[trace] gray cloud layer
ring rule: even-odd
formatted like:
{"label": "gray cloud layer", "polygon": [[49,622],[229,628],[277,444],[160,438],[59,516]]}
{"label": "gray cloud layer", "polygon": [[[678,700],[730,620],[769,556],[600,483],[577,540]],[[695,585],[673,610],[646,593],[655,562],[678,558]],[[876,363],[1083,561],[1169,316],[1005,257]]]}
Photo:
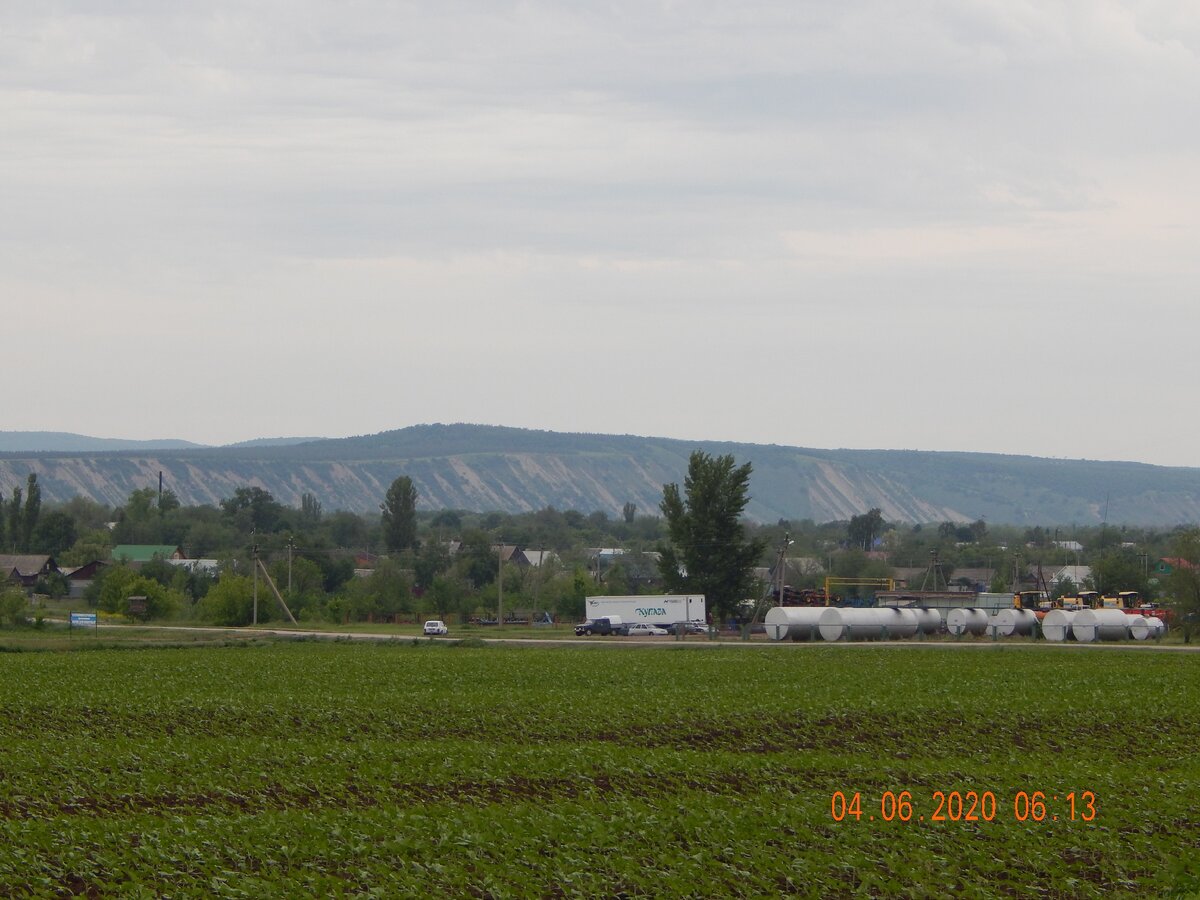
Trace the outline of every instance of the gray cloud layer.
{"label": "gray cloud layer", "polygon": [[64,3],[0,9],[0,197],[0,279],[14,367],[38,373],[3,427],[223,442],[269,434],[347,434],[444,420],[814,445],[946,448],[1200,464],[1195,427],[1182,415],[1196,380],[1198,197],[1196,166],[1200,13],[1189,3],[999,2],[900,4],[857,0],[806,4],[606,3]]}

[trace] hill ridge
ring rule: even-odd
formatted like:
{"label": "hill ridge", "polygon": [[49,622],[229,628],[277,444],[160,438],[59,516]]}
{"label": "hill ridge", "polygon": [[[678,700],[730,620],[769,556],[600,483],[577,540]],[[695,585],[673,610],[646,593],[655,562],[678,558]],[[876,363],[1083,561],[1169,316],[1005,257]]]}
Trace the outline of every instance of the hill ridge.
{"label": "hill ridge", "polygon": [[754,467],[748,516],[760,521],[790,519],[837,520],[878,507],[889,522],[985,521],[996,524],[1094,524],[1101,521],[1107,499],[1109,523],[1168,525],[1200,521],[1200,469],[1114,461],[1069,460],[958,451],[824,449],[733,442],[531,430],[506,426],[434,423],[351,437],[288,443],[251,441],[237,446],[0,454],[0,489],[6,497],[35,471],[46,502],[62,501],[76,495],[119,506],[135,488],[156,487],[159,473],[185,504],[218,503],[240,487],[257,486],[270,491],[281,503],[297,507],[304,492],[314,495],[326,509],[374,513],[394,477],[408,475],[417,487],[420,507],[523,512],[551,506],[619,515],[623,504],[633,502],[641,514],[656,514],[663,484],[683,481],[690,452],[732,453],[739,463],[749,461]]}

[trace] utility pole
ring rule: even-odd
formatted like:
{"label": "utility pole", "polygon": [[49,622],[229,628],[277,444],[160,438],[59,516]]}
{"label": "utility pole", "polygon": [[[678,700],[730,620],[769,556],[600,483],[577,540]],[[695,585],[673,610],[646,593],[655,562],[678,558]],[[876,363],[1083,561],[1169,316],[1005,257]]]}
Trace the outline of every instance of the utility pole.
{"label": "utility pole", "polygon": [[498,545],[498,612],[497,623],[498,627],[503,627],[503,562],[504,546],[502,542]]}
{"label": "utility pole", "polygon": [[939,582],[941,579],[941,567],[937,549],[930,550],[930,564],[922,583],[921,591],[925,590],[931,576],[933,583],[932,591],[939,591]]}
{"label": "utility pole", "polygon": [[276,587],[274,582],[264,564],[259,559],[257,567],[262,569],[263,575],[268,585],[285,613],[292,624],[298,624],[294,616]]}
{"label": "utility pole", "polygon": [[257,543],[252,544],[253,570],[253,601],[252,624],[257,626],[258,622],[258,550]]}
{"label": "utility pole", "polygon": [[540,584],[542,573],[542,567],[545,563],[544,552],[539,550],[538,555],[539,562],[534,573],[534,603],[535,609],[539,609],[540,595]]}
{"label": "utility pole", "polygon": [[294,545],[294,540],[293,536],[289,534],[287,548],[288,546],[288,584],[287,588],[289,600],[293,596],[292,584],[292,557]]}
{"label": "utility pole", "polygon": [[[775,576],[777,595],[777,606],[782,607],[784,603],[784,579],[786,554],[788,547],[794,543],[786,531],[779,552]],[[765,597],[756,602],[751,618],[751,625],[757,624],[760,612],[765,609],[766,603]],[[690,597],[689,595],[688,616],[688,623],[691,624],[690,613]]]}
{"label": "utility pole", "polygon": [[777,566],[777,606],[784,606],[784,579],[786,552],[788,547],[793,543],[789,534],[785,532],[783,542],[780,548]]}

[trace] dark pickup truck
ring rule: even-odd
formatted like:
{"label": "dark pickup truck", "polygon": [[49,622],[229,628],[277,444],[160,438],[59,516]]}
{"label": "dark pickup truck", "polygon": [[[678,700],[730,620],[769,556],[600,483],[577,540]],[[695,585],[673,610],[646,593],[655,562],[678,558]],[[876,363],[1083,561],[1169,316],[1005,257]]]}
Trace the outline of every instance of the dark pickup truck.
{"label": "dark pickup truck", "polygon": [[620,620],[609,617],[601,617],[594,619],[590,619],[575,626],[575,634],[579,636],[624,634],[623,627]]}

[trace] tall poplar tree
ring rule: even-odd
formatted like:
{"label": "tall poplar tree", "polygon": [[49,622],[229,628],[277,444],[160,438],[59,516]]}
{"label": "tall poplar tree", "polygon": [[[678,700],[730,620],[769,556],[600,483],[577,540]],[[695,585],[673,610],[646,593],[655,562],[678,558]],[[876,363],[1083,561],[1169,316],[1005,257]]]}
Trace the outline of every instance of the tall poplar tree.
{"label": "tall poplar tree", "polygon": [[400,476],[393,481],[386,494],[384,502],[380,504],[384,545],[392,553],[415,547],[417,543],[417,535],[415,511],[417,492],[410,478],[406,476]]}
{"label": "tall poplar tree", "polygon": [[30,472],[28,476],[24,511],[21,516],[21,526],[20,539],[22,552],[28,552],[32,545],[32,536],[40,515],[41,497],[40,487],[37,482],[36,474]]}
{"label": "tall poplar tree", "polygon": [[696,450],[691,456],[682,494],[677,483],[664,485],[660,507],[666,520],[670,545],[660,548],[660,573],[669,592],[704,593],[708,607],[721,617],[731,616],[752,590],[752,570],[760,561],[766,545],[762,539],[747,540],[741,516],[749,500],[748,489],[752,467],[749,462],[736,467],[732,454],[714,457]]}
{"label": "tall poplar tree", "polygon": [[22,530],[22,510],[23,494],[21,488],[14,486],[7,512],[7,520],[8,542],[12,551],[18,553],[22,550],[19,545]]}

